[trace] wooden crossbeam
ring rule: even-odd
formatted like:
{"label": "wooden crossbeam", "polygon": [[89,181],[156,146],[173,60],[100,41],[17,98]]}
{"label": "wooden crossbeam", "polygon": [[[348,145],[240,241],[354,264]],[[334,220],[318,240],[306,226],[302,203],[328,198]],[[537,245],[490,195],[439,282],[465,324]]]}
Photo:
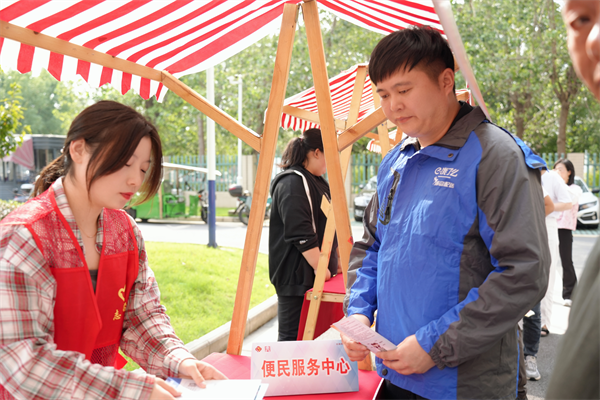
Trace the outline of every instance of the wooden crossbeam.
{"label": "wooden crossbeam", "polygon": [[357,68],[357,74],[355,79],[349,112],[348,117],[346,122],[348,126],[352,126],[357,122],[360,109],[360,105],[364,88],[365,81],[367,72],[367,65],[359,65]]}
{"label": "wooden crossbeam", "polygon": [[331,251],[335,234],[335,224],[334,215],[330,203],[323,194],[321,205],[321,209],[327,218],[327,221],[323,238],[321,245],[320,254],[314,282],[310,304],[303,335],[303,340],[313,340],[315,331],[316,323],[318,316],[322,299],[324,284],[329,264],[330,256]]}
{"label": "wooden crossbeam", "polygon": [[[309,111],[295,107],[287,105],[283,107],[283,113],[311,122],[316,123],[320,125],[319,118],[319,114]],[[335,123],[336,129],[341,130],[346,130],[346,121],[335,119]]]}
{"label": "wooden crossbeam", "polygon": [[158,70],[100,52],[96,50],[81,46],[50,36],[0,20],[0,36],[25,44],[44,49],[81,60],[89,62],[162,83],[207,116],[239,138],[257,151],[261,150],[261,139],[258,135],[239,123],[222,110],[213,105],[182,82],[167,72]]}
{"label": "wooden crossbeam", "polygon": [[209,102],[202,96],[169,73],[164,71],[162,73],[162,81],[165,86],[211,119],[230,132],[242,140],[256,151],[261,153],[261,138],[242,125],[236,120]]}
{"label": "wooden crossbeam", "polygon": [[275,154],[280,121],[289,75],[293,45],[299,6],[289,3],[285,3],[275,62],[268,108],[266,115],[261,149],[253,195],[252,204],[246,236],[235,301],[227,349],[227,353],[237,355],[241,354],[255,271],[264,217]]}
{"label": "wooden crossbeam", "polygon": [[[321,296],[321,302],[326,302],[343,303],[345,296],[345,294],[332,293],[323,293]],[[306,292],[305,297],[307,301],[311,301],[312,297],[312,296],[311,292]],[[304,339],[302,340],[306,340],[308,339]]]}
{"label": "wooden crossbeam", "polygon": [[339,135],[338,140],[338,149],[341,151],[350,146],[387,119],[381,107],[376,109],[369,114],[361,121],[351,126]]}

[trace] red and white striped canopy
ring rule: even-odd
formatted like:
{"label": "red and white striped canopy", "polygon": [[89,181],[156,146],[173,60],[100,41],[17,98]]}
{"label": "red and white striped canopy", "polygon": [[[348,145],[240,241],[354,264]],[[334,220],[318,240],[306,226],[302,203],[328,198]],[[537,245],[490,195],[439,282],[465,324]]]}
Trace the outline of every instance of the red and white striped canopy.
{"label": "red and white striped canopy", "polygon": [[33,139],[31,135],[25,135],[24,139],[20,146],[16,148],[14,152],[9,155],[4,157],[1,161],[9,162],[13,162],[20,165],[29,170],[35,170],[35,163],[33,143]]}
{"label": "red and white striped canopy", "polygon": [[[284,3],[298,3],[302,0],[135,0],[127,1],[105,0],[1,0],[0,5],[0,20],[159,70],[165,70],[178,77],[202,71],[223,61],[269,34],[277,33],[280,24]],[[22,73],[47,69],[57,80],[70,80],[79,75],[94,87],[108,83],[124,93],[132,89],[146,99],[155,94],[160,100],[167,90],[159,83],[6,39],[0,38],[0,66],[5,70],[16,69]],[[386,33],[412,25],[429,25],[443,31],[431,0],[318,0],[319,6],[350,22],[374,31]]]}
{"label": "red and white striped canopy", "polygon": [[[329,80],[329,84],[335,119],[343,120],[347,120],[349,112],[357,72],[359,65],[355,65],[349,69],[342,72]],[[315,89],[312,87],[285,100],[284,105],[291,106],[316,113],[318,112]],[[370,78],[367,73],[357,121],[362,120],[368,113],[374,109],[373,95]],[[304,131],[313,128],[318,128],[319,124],[307,121],[283,112],[281,120],[281,127]]]}

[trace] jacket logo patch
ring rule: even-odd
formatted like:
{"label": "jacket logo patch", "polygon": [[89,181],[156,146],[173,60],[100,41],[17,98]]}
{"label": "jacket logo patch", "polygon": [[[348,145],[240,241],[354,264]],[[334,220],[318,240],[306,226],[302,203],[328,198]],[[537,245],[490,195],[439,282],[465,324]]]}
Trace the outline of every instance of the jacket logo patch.
{"label": "jacket logo patch", "polygon": [[301,245],[305,244],[307,241],[308,240],[300,240],[299,243]]}
{"label": "jacket logo patch", "polygon": [[454,188],[455,184],[449,180],[453,177],[457,177],[459,169],[451,168],[446,168],[438,167],[435,171],[435,175],[433,183],[433,186],[445,187],[450,188]]}

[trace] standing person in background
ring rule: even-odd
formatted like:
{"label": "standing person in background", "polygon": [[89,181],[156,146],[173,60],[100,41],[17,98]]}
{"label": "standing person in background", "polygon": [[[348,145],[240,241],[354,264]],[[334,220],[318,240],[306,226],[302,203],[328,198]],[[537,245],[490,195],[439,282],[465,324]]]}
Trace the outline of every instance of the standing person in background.
{"label": "standing person in background", "polygon": [[[313,286],[327,219],[321,210],[321,203],[323,195],[330,199],[330,190],[327,182],[322,176],[327,172],[320,129],[308,129],[300,137],[292,139],[285,148],[280,165],[284,171],[276,176],[271,185],[272,205],[269,232],[269,264],[270,280],[275,287],[278,298],[279,341],[291,341],[297,339],[301,311],[305,293]],[[335,239],[332,247],[326,281],[341,270],[337,250],[337,243]]]}
{"label": "standing person in background", "polygon": [[[539,349],[539,345],[541,332],[541,316],[540,303],[537,303],[523,319],[522,324],[523,328],[520,335],[520,346],[519,389],[517,398],[522,399],[526,398],[526,380],[537,380],[542,379],[537,367],[537,354]],[[545,215],[547,216],[554,211],[554,204],[547,192],[543,188]]]}
{"label": "standing person in background", "polygon": [[563,270],[563,289],[562,296],[565,301],[565,306],[570,307],[572,303],[571,296],[574,288],[577,282],[577,278],[574,267],[572,258],[573,238],[573,232],[576,228],[577,224],[577,213],[579,205],[579,199],[582,194],[582,190],[578,185],[574,183],[575,174],[575,170],[572,162],[567,159],[561,159],[556,162],[553,169],[560,175],[568,187],[572,202],[571,209],[563,211],[557,218],[560,257]]}
{"label": "standing person in background", "polygon": [[[122,209],[138,190],[143,201],[152,198],[159,188],[162,174],[162,154],[160,138],[154,126],[132,108],[110,101],[101,101],[85,109],[75,118],[68,131],[62,155],[41,171],[34,190],[36,197],[18,208],[0,222],[0,399],[172,399],[180,393],[160,378],[177,377],[191,378],[202,387],[204,379],[225,379],[224,375],[208,364],[195,359],[176,335],[160,302],[160,295],[153,272],[149,267],[142,236],[134,220]],[[140,373],[112,368],[119,365],[119,347],[146,371]]]}
{"label": "standing person in background", "polygon": [[542,185],[554,204],[554,212],[546,216],[546,226],[548,237],[548,242],[551,254],[551,263],[548,282],[548,288],[544,297],[541,302],[541,337],[547,336],[550,333],[549,328],[551,322],[553,307],[554,288],[560,264],[560,256],[559,249],[557,219],[562,211],[570,210],[572,206],[571,199],[567,186],[563,180],[557,172],[552,171],[542,171]]}
{"label": "standing person in background", "polygon": [[[578,284],[574,291],[572,308],[569,317],[569,326],[562,341],[556,359],[561,361],[556,362],[545,399],[600,399],[600,240],[599,238],[589,256]],[[563,18],[567,28],[569,52],[575,69],[580,79],[585,83],[596,99],[600,102],[600,1],[576,0],[566,0],[563,6]]]}

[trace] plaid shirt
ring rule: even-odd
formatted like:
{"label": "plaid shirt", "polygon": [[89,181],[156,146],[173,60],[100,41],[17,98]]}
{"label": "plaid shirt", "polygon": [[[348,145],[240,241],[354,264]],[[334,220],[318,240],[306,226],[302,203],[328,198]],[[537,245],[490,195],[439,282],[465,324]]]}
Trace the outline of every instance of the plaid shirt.
{"label": "plaid shirt", "polygon": [[[137,225],[132,222],[139,250],[139,272],[127,303],[120,346],[123,351],[140,365],[148,374],[125,371],[90,363],[81,353],[57,350],[53,340],[54,328],[53,318],[56,283],[39,248],[29,230],[23,226],[3,226],[0,247],[0,384],[16,397],[31,399],[65,399],[69,398],[102,399],[106,398],[137,399],[149,397],[155,381],[153,374],[162,377],[177,376],[180,362],[193,357],[185,348],[183,342],[176,336],[165,312],[165,307],[160,304],[160,294],[153,272],[149,267],[142,237]],[[53,185],[57,204],[82,248],[83,244],[82,237],[66,198],[60,178]],[[102,212],[96,239],[96,250],[100,250],[103,242],[103,216]]]}

